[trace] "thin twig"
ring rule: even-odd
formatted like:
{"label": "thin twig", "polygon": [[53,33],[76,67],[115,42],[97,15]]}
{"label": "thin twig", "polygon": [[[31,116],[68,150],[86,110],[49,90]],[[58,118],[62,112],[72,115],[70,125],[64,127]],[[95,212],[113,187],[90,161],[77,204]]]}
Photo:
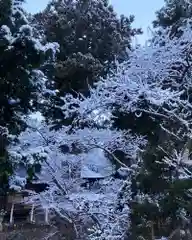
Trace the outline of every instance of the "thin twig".
{"label": "thin twig", "polygon": [[49,239],[58,233],[60,231],[55,231],[57,232],[52,233],[42,239],[47,240]]}

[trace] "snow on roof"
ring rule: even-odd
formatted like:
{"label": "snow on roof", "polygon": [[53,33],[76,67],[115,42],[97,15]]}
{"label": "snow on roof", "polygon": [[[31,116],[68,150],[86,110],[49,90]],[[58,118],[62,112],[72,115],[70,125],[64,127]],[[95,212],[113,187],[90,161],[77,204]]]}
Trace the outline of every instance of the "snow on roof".
{"label": "snow on roof", "polygon": [[105,155],[102,149],[95,148],[95,149],[90,150],[86,156],[82,159],[81,176],[83,178],[104,178],[110,176],[114,172],[114,168],[111,162]]}

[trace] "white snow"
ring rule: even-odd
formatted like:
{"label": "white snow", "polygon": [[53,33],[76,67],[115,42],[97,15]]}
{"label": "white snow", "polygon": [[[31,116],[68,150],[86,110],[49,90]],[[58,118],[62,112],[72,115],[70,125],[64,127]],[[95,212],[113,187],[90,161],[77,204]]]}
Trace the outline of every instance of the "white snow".
{"label": "white snow", "polygon": [[102,149],[92,149],[86,154],[82,160],[81,175],[82,178],[102,178],[107,177],[113,174],[114,170],[114,168],[110,160],[107,158],[106,157]]}

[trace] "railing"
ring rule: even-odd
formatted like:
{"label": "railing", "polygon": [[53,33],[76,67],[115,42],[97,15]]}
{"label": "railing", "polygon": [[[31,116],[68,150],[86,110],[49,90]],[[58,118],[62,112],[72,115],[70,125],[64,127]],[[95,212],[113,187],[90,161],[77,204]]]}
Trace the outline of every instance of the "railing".
{"label": "railing", "polygon": [[[4,220],[5,216],[9,216],[9,224],[13,224],[14,222],[14,213],[17,212],[24,215],[26,214],[26,219],[30,219],[28,220],[32,223],[36,222],[34,217],[36,208],[38,210],[39,208],[33,204],[26,203],[26,198],[28,195],[28,193],[26,192],[21,192],[19,193],[10,193],[9,195],[0,197],[0,231],[2,231],[2,224]],[[44,221],[47,225],[49,221],[48,216],[48,210],[46,209],[44,209]]]}

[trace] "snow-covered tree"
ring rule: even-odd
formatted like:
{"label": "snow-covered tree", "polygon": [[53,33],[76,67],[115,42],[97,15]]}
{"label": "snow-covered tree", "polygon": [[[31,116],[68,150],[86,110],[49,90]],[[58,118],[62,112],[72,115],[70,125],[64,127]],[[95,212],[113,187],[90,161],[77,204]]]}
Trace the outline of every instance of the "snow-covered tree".
{"label": "snow-covered tree", "polygon": [[[110,121],[110,127],[127,131],[145,136],[148,141],[147,147],[142,155],[142,160],[137,168],[137,164],[132,157],[128,157],[125,161],[127,165],[131,163],[131,166],[136,163],[136,175],[132,174],[132,201],[130,201],[132,226],[130,232],[133,240],[140,236],[149,237],[148,226],[149,221],[153,221],[156,229],[155,234],[159,235],[163,234],[162,229],[162,222],[166,224],[165,235],[169,235],[171,228],[174,227],[182,226],[184,213],[190,217],[189,204],[192,198],[188,193],[190,188],[192,187],[190,178],[183,180],[178,168],[171,166],[164,160],[168,157],[171,157],[175,151],[180,152],[184,149],[186,142],[191,141],[191,48],[191,33],[190,24],[182,28],[183,33],[179,40],[174,38],[170,40],[169,36],[169,32],[165,32],[160,36],[155,36],[155,40],[143,48],[139,48],[130,54],[130,60],[121,64],[117,64],[117,70],[111,74],[105,79],[99,81],[92,90],[90,89],[91,95],[86,98],[80,94],[78,98],[73,98],[72,94],[66,96],[62,99],[65,104],[61,108],[66,118],[74,118],[73,125],[88,126],[91,128],[98,124],[100,119],[109,115]],[[183,206],[182,202],[187,202]],[[188,149],[191,150],[189,143]],[[101,123],[100,127],[104,127]],[[163,220],[160,216],[164,216]],[[162,38],[164,42],[162,45]]]}
{"label": "snow-covered tree", "polygon": [[162,27],[165,29],[170,28],[171,30],[169,34],[171,37],[176,36],[178,37],[181,36],[182,32],[183,31],[179,28],[186,24],[186,22],[190,22],[191,25],[192,4],[192,0],[165,0],[165,6],[163,6],[160,10],[156,12],[156,19],[153,23],[154,27],[159,28],[157,27]]}
{"label": "snow-covered tree", "polygon": [[[116,62],[116,67],[104,79],[99,79],[93,87],[89,87],[90,94],[86,98],[82,93],[66,94],[59,98],[61,104],[53,106],[59,109],[65,124],[58,130],[54,129],[43,121],[37,125],[26,119],[28,128],[17,137],[12,136],[12,142],[8,149],[10,159],[14,167],[14,173],[10,179],[10,186],[18,191],[23,189],[27,180],[45,182],[49,184],[49,188],[41,193],[31,192],[31,201],[57,214],[73,224],[77,235],[77,239],[89,239],[93,240],[110,239],[120,240],[125,238],[129,235],[130,239],[149,238],[152,234],[159,237],[168,236],[174,228],[181,227],[189,221],[191,216],[191,167],[190,160],[192,128],[191,113],[191,42],[192,36],[190,24],[183,25],[181,38],[170,38],[169,30],[161,30],[161,35],[155,36],[152,42],[129,52],[129,60],[121,63]],[[85,232],[84,226],[91,226]],[[85,4],[90,2],[78,1]],[[72,6],[73,1],[68,1]],[[51,110],[47,104],[47,110]],[[45,103],[44,98],[41,103]]]}
{"label": "snow-covered tree", "polygon": [[[120,164],[121,170],[126,176],[130,171],[127,166],[114,156],[113,153],[116,149],[124,151],[130,157],[135,159],[139,150],[145,143],[143,137],[135,137],[126,132],[107,129],[86,128],[82,129],[76,128],[71,132],[70,127],[64,127],[59,130],[51,130],[43,121],[39,126],[35,126],[29,120],[29,126],[9,147],[9,152],[11,160],[15,167],[15,173],[10,179],[10,187],[18,191],[24,188],[27,181],[28,175],[22,175],[21,172],[26,172],[33,167],[33,172],[32,181],[39,180],[37,181],[49,183],[49,189],[41,193],[32,193],[31,201],[48,209],[55,212],[61,217],[74,224],[77,234],[77,239],[90,234],[90,239],[100,239],[101,232],[106,239],[111,239],[112,235],[117,239],[121,239],[126,229],[128,221],[128,214],[129,210],[127,206],[123,206],[123,198],[119,197],[119,194],[127,194],[122,191],[122,187],[127,188],[128,183],[124,184],[124,180],[112,177],[116,171],[116,164]],[[95,230],[90,227],[90,230],[85,234],[81,228],[86,225],[95,226]],[[92,184],[87,183],[86,178],[95,178],[99,180]],[[41,171],[35,171],[39,165]],[[116,218],[117,216],[119,222],[117,225]]]}
{"label": "snow-covered tree", "polygon": [[[94,88],[90,88],[90,96],[86,97],[80,94],[75,98],[69,94],[61,98],[64,104],[60,109],[66,119],[71,118],[69,126],[64,126],[59,130],[51,130],[50,126],[42,123],[39,127],[30,127],[19,136],[19,142],[11,145],[9,150],[12,161],[16,163],[20,162],[28,169],[41,163],[41,172],[35,174],[40,181],[49,183],[49,189],[39,194],[32,194],[31,200],[49,210],[53,210],[62,217],[73,223],[79,239],[123,239],[128,235],[134,239],[140,236],[148,236],[148,222],[154,221],[155,235],[169,235],[170,226],[175,227],[181,223],[181,217],[190,215],[189,206],[191,198],[188,193],[191,186],[189,165],[183,171],[175,165],[176,159],[184,148],[187,141],[190,143],[191,131],[190,73],[191,69],[189,58],[190,54],[189,40],[191,39],[191,28],[187,26],[179,40],[171,39],[165,31],[163,38],[166,44],[162,45],[161,37],[157,36],[153,42],[130,53],[129,61],[122,63],[116,63],[116,70],[103,79],[97,82]],[[93,176],[99,180],[92,184],[83,177],[89,177]],[[17,175],[10,180],[13,187],[18,186]],[[79,226],[83,226],[83,223],[90,226],[89,232],[82,231]],[[162,233],[161,221],[165,221],[167,225],[166,231]],[[112,165],[106,164],[107,168],[104,172],[104,163],[106,158],[111,161]],[[183,67],[178,72],[178,66],[185,66],[186,63],[187,68]],[[103,172],[106,178],[100,179]],[[187,205],[178,205],[184,201]],[[190,144],[186,147],[190,150]],[[187,176],[184,181],[183,175]],[[173,215],[178,217],[174,219]],[[162,214],[165,218],[161,218]]]}
{"label": "snow-covered tree", "polygon": [[[52,81],[54,79],[55,87],[59,90],[57,94],[60,97],[67,93],[76,94],[76,92],[80,92],[85,95],[89,95],[89,86],[99,79],[99,76],[104,76],[112,66],[112,63],[116,58],[121,60],[127,58],[126,48],[131,49],[131,41],[133,36],[141,31],[133,28],[131,23],[135,20],[133,16],[127,17],[124,16],[118,17],[112,7],[107,0],[92,0],[84,1],[80,0],[76,1],[57,0],[59,1],[51,1],[48,5],[45,10],[40,13],[35,15],[32,22],[38,27],[39,31],[43,32],[47,41],[57,41],[60,45],[60,51],[57,57],[57,63],[52,71]],[[63,119],[63,115],[59,108],[55,108],[55,102],[63,105],[59,98],[55,96],[52,101],[52,103],[47,114],[49,119],[51,115],[56,119]]]}
{"label": "snow-covered tree", "polygon": [[[0,123],[1,127],[8,127],[9,133],[14,134],[18,133],[23,127],[22,115],[26,114],[30,111],[34,111],[37,106],[37,102],[41,101],[43,97],[43,93],[46,91],[47,79],[42,71],[38,70],[42,65],[51,58],[51,52],[57,49],[57,44],[47,44],[43,45],[40,38],[35,37],[35,30],[29,23],[27,19],[27,14],[22,7],[23,0],[1,0],[0,3],[0,75]],[[8,177],[11,172],[11,164],[9,161],[7,154],[1,158],[0,162],[1,166],[1,175],[6,176]],[[7,184],[5,177],[0,182],[5,181],[4,184]]]}
{"label": "snow-covered tree", "polygon": [[[130,53],[130,60],[121,64],[117,64],[117,70],[108,75],[108,77],[95,84],[96,88],[90,89],[91,95],[86,98],[79,94],[79,98],[74,98],[69,94],[62,98],[64,104],[61,108],[65,117],[77,116],[81,119],[87,119],[91,121],[95,114],[98,119],[99,114],[104,115],[112,114],[111,118],[117,126],[118,118],[117,113],[127,116],[130,120],[134,117],[133,125],[139,119],[153,122],[153,117],[155,120],[160,119],[162,128],[166,127],[167,120],[184,128],[189,136],[191,131],[190,108],[190,102],[191,80],[190,76],[191,66],[190,57],[191,51],[190,44],[186,41],[191,38],[191,33],[190,26],[187,26],[180,40],[176,39],[171,40],[165,33],[163,37],[159,36],[157,40],[149,45],[144,47],[144,49],[140,48],[136,49],[133,53]],[[161,45],[161,38],[163,38],[167,44]],[[130,122],[128,122],[130,129],[133,127]],[[134,132],[138,130],[135,127]]]}
{"label": "snow-covered tree", "polygon": [[41,65],[45,59],[46,52],[51,48],[50,45],[43,46],[40,41],[40,40],[34,37],[34,30],[28,23],[25,12],[23,10],[21,5],[23,1],[16,0],[12,1],[5,1],[1,0],[0,27],[0,51],[1,55],[0,60],[1,64],[0,84],[1,93],[0,100],[0,113],[1,117],[0,124],[6,126],[11,126],[15,129],[17,125],[15,121],[17,119],[20,112],[27,112],[28,109],[33,109],[37,100],[38,91],[42,91],[41,87],[45,86],[44,80],[37,70]]}

